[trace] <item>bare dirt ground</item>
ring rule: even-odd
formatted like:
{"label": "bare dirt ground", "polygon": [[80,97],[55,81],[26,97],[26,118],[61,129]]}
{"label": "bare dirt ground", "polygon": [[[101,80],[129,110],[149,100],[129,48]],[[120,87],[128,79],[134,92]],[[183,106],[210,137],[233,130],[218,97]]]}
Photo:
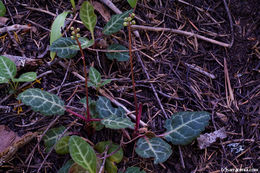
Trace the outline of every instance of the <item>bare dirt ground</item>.
{"label": "bare dirt ground", "polygon": [[[134,45],[141,50],[134,57],[134,68],[138,101],[143,104],[142,121],[147,122],[149,130],[159,134],[164,130],[163,125],[166,115],[170,116],[175,112],[187,110],[194,111],[204,110],[211,113],[212,119],[205,131],[209,133],[224,127],[227,133],[227,138],[219,140],[206,149],[200,150],[196,141],[186,146],[173,146],[173,154],[164,164],[154,165],[152,159],[142,159],[133,152],[134,143],[124,146],[124,160],[118,165],[121,170],[130,166],[138,166],[151,173],[160,172],[170,173],[179,172],[221,172],[221,168],[256,168],[260,169],[260,137],[259,133],[260,103],[260,0],[245,1],[237,0],[227,0],[228,11],[225,7],[224,1],[208,0],[163,0],[139,0],[135,13],[142,20],[137,20],[137,24],[154,28],[171,28],[198,34],[207,38],[224,43],[231,47],[206,41],[197,37],[189,36],[163,30],[154,32],[150,29],[138,29],[141,38],[133,37]],[[66,10],[71,10],[70,1],[4,0],[7,10],[5,17],[9,19],[4,27],[16,24],[28,25],[34,28],[30,30],[18,30],[0,33],[0,55],[6,54],[18,56],[23,56],[36,60],[19,69],[18,73],[33,71],[40,75],[50,71],[47,75],[43,75],[40,82],[28,87],[42,88],[57,93],[66,73],[66,69],[60,64],[70,64],[67,60],[54,61],[49,65],[50,58],[48,49],[50,29],[55,16]],[[61,125],[67,126],[76,118],[66,114],[54,122],[56,116],[45,117],[32,111],[27,106],[22,106],[23,112],[17,115],[17,107],[18,103],[14,95],[9,95],[8,86],[0,84],[0,125],[5,125],[20,135],[45,129],[53,121],[52,128]],[[99,70],[103,78],[113,79],[111,83],[105,86],[106,91],[130,110],[134,112],[132,85],[130,75],[130,66],[128,62],[121,63],[108,60],[103,52],[86,50],[88,68],[92,64]],[[7,162],[0,167],[0,172],[36,172],[47,155],[39,135],[24,146]],[[84,95],[84,83],[71,72],[83,75],[81,62],[78,62],[79,54],[76,58],[71,60],[71,66],[64,84],[60,89],[59,96],[81,111],[82,106],[78,102]],[[71,129],[95,143],[102,140],[112,140],[119,144],[123,132],[105,129],[99,132],[88,133],[82,122],[75,124]],[[112,37],[99,36],[106,22],[99,13],[95,12],[98,17],[97,28],[95,32],[97,40],[102,40],[108,44],[115,41],[128,46],[127,30],[123,30]],[[70,156],[60,156],[53,151],[45,162],[40,172],[56,172],[68,160]],[[126,1],[119,2],[113,1],[117,8],[123,11],[131,9]],[[232,143],[237,143],[243,149],[236,153],[227,145]],[[81,25],[74,23],[75,27],[80,26],[83,34],[90,38],[90,33]],[[103,49],[105,45],[99,43],[95,44],[97,49]],[[90,90],[90,96],[95,98],[97,94],[95,90]],[[158,102],[155,93],[159,96],[161,106]],[[115,13],[107,7],[107,9],[111,14]],[[201,73],[193,67],[201,68]],[[145,72],[149,75],[149,80]]]}

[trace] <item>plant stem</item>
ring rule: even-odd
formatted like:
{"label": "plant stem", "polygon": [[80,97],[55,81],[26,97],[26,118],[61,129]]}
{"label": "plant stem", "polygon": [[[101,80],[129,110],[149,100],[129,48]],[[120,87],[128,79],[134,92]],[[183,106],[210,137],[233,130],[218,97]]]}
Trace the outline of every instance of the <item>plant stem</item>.
{"label": "plant stem", "polygon": [[131,29],[131,25],[129,21],[128,25],[128,29],[129,45],[129,54],[130,58],[131,72],[132,81],[134,96],[135,108],[136,120],[137,122],[138,112],[137,99],[136,94],[135,83],[133,69],[133,64],[132,49],[132,44]]}
{"label": "plant stem", "polygon": [[142,105],[140,102],[139,106],[138,115],[136,118],[136,122],[134,134],[137,135],[139,135],[139,132],[138,131],[141,117],[142,111]]}
{"label": "plant stem", "polygon": [[84,117],[86,116],[83,116],[67,108],[66,107],[66,111],[80,118],[86,122],[88,122],[86,118]]}
{"label": "plant stem", "polygon": [[79,47],[81,53],[81,57],[83,62],[84,69],[85,85],[86,99],[86,103],[87,107],[86,105],[87,109],[86,107],[87,111],[86,109],[87,113],[87,121],[90,121],[91,119],[89,108],[88,95],[88,90],[87,75],[86,64],[83,50],[81,46],[81,44],[76,36],[75,39],[76,40]]}

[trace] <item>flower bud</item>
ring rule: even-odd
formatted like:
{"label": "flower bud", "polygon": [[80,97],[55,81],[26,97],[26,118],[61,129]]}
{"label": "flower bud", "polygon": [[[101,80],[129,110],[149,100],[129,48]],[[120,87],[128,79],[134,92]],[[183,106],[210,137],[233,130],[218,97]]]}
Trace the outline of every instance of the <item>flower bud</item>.
{"label": "flower bud", "polygon": [[71,36],[71,39],[74,40],[76,38],[73,36]]}
{"label": "flower bud", "polygon": [[79,32],[80,30],[80,28],[77,28],[76,31]]}
{"label": "flower bud", "polygon": [[70,27],[70,31],[71,29],[73,32],[74,28],[75,27]]}
{"label": "flower bud", "polygon": [[136,23],[136,21],[134,19],[132,22],[131,20],[131,25],[135,25]]}
{"label": "flower bud", "polygon": [[133,19],[131,17],[127,17],[127,21],[129,22]]}
{"label": "flower bud", "polygon": [[79,38],[80,36],[79,32],[77,35],[76,33],[76,37]]}
{"label": "flower bud", "polygon": [[124,21],[127,22],[128,20],[127,16],[126,18],[125,16]]}
{"label": "flower bud", "polygon": [[132,20],[135,16],[135,13],[132,13],[131,16]]}
{"label": "flower bud", "polygon": [[128,22],[124,22],[123,25],[124,26],[128,26]]}
{"label": "flower bud", "polygon": [[75,31],[72,31],[71,34],[74,35],[75,35]]}

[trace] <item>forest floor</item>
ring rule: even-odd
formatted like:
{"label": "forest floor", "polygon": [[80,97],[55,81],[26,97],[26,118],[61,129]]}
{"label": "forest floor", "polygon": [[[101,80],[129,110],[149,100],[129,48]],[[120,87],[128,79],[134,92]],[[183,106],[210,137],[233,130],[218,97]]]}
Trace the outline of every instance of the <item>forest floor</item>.
{"label": "forest floor", "polygon": [[[259,131],[260,107],[260,0],[247,1],[233,0],[227,1],[227,10],[223,1],[207,0],[143,0],[138,2],[135,13],[138,18],[137,25],[152,27],[138,29],[140,37],[133,35],[133,49],[139,49],[134,54],[134,74],[136,85],[138,103],[143,103],[143,110],[141,120],[148,124],[147,129],[157,134],[165,130],[163,125],[167,117],[179,111],[208,111],[211,115],[211,120],[209,125],[203,133],[209,133],[224,128],[227,134],[226,138],[217,141],[205,149],[199,149],[197,141],[185,146],[173,146],[173,153],[167,161],[157,165],[153,164],[153,159],[142,159],[134,152],[135,142],[123,146],[124,152],[124,159],[118,166],[120,170],[133,166],[138,166],[148,173],[201,172],[211,172],[218,173],[225,168],[230,169],[241,168],[260,169],[260,136]],[[84,82],[79,76],[84,76],[79,54],[71,60],[63,59],[56,59],[50,63],[50,56],[49,47],[51,26],[56,16],[66,10],[71,10],[71,5],[69,1],[3,0],[7,10],[5,17],[9,19],[1,28],[17,24],[32,27],[26,30],[22,29],[0,33],[0,55],[6,54],[31,59],[24,66],[19,67],[18,74],[34,70],[40,78],[38,83],[27,84],[26,87],[40,88],[58,95],[78,111],[84,111],[78,100],[84,96]],[[97,41],[94,48],[86,50],[87,67],[93,66],[102,74],[102,78],[110,79],[113,81],[103,87],[104,91],[131,111],[135,111],[131,79],[130,62],[120,62],[108,60],[103,50],[111,43],[119,43],[128,47],[127,28],[123,29],[110,37],[102,36],[101,32],[106,22],[102,16],[96,11],[98,17],[95,35]],[[22,106],[23,111],[18,114],[17,110],[19,105],[15,95],[9,93],[8,84],[0,84],[0,125],[5,125],[21,136],[25,134],[37,132],[62,125],[68,127],[76,118],[68,113],[58,118],[53,116],[44,116],[34,112],[27,106]],[[0,172],[36,172],[43,162],[40,172],[57,172],[68,159],[69,155],[59,155],[52,151],[48,157],[39,133],[25,144],[0,167]],[[77,133],[95,143],[104,140],[111,140],[116,143],[120,143],[122,132],[118,130],[103,129],[97,132],[89,133],[83,122],[79,121],[69,129]],[[176,29],[197,34],[218,42],[213,42],[168,30],[164,28]],[[119,1],[113,0],[114,5],[123,12],[131,8],[126,1]],[[91,38],[90,32],[82,25],[76,22],[72,25],[81,28],[82,35]],[[90,88],[90,97],[95,98],[99,93]],[[104,9],[112,15],[116,13],[104,4]],[[228,144],[236,144],[241,150],[235,150]],[[68,20],[66,28],[72,20]],[[161,30],[154,31],[155,27]]]}

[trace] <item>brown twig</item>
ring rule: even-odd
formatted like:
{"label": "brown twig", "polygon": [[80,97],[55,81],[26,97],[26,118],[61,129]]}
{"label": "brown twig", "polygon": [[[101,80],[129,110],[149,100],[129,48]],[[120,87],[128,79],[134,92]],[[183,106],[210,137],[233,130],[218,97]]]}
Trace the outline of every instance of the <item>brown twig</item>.
{"label": "brown twig", "polygon": [[206,37],[201,35],[190,32],[185,31],[177,29],[166,28],[156,27],[145,26],[139,25],[132,25],[132,28],[135,29],[148,30],[157,32],[162,31],[172,32],[172,33],[188,36],[193,37],[197,37],[197,38],[211,43],[214,44],[225,47],[229,48],[233,45],[219,41],[212,39]]}

